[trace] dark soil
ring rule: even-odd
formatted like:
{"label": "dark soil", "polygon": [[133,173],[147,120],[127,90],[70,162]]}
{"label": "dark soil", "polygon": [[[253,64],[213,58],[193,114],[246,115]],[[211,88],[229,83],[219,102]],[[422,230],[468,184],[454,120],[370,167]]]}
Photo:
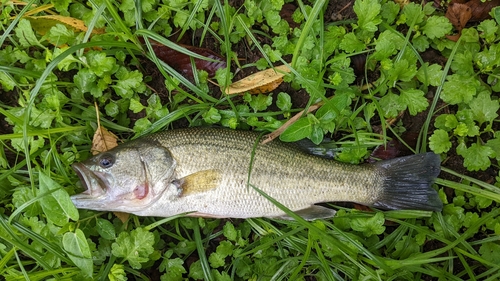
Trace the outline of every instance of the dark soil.
{"label": "dark soil", "polygon": [[[0,86],[0,104],[4,105],[8,107],[14,107],[18,105],[17,103],[18,97],[18,93],[14,91],[3,91]],[[21,157],[11,150],[4,147],[4,151],[5,155],[7,161],[11,167],[15,165],[20,159]],[[13,127],[7,122],[6,118],[0,118],[0,135],[10,134],[14,133],[13,132]]]}
{"label": "dark soil", "polygon": [[[17,104],[18,97],[18,93],[14,91],[3,91],[1,87],[0,90],[0,103],[3,105],[10,107],[15,107]],[[0,134],[8,134],[13,133],[12,126],[4,119],[6,118],[0,118]]]}

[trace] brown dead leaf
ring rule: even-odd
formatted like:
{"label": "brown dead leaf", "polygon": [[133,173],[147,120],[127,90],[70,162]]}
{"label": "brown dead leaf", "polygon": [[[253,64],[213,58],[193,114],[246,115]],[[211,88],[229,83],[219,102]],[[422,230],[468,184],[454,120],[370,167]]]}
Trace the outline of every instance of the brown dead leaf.
{"label": "brown dead leaf", "polygon": [[353,203],[355,209],[361,211],[369,212],[373,212],[373,211],[370,207],[355,203]]}
{"label": "brown dead leaf", "polygon": [[466,3],[471,9],[472,13],[472,17],[470,19],[471,22],[480,21],[490,18],[490,11],[495,7],[500,5],[500,0],[480,1],[482,0],[472,0]]}
{"label": "brown dead leaf", "polygon": [[[191,61],[191,56],[173,49],[153,40],[149,40],[153,50],[157,57],[166,63],[180,73],[189,78],[194,78],[192,62],[193,60],[197,69],[206,71],[210,77],[214,77],[218,69],[225,68],[227,67],[226,59],[220,55],[209,49],[191,46],[190,45],[178,44],[181,47],[187,50],[215,61],[212,61],[195,58]],[[144,39],[140,38],[138,39],[144,44]]]}
{"label": "brown dead leaf", "polygon": [[100,126],[98,123],[98,127],[94,135],[92,143],[91,154],[95,155],[99,153],[107,151],[117,146],[118,144],[117,140],[117,136],[110,132],[105,128]]}
{"label": "brown dead leaf", "polygon": [[395,0],[394,2],[400,6],[402,8],[412,2],[409,0]]}
{"label": "brown dead leaf", "polygon": [[130,215],[129,213],[119,212],[113,212],[114,215],[123,223],[124,223],[129,219]]}
{"label": "brown dead leaf", "polygon": [[472,0],[467,2],[463,2],[459,0],[454,0],[449,4],[445,15],[450,21],[458,32],[458,34],[452,35],[447,35],[447,38],[451,40],[456,42],[460,38],[461,32],[468,22],[482,21],[482,20],[490,18],[489,14],[492,9],[493,8],[500,5],[500,0],[494,0],[483,2],[480,0]]}
{"label": "brown dead leaf", "polygon": [[284,75],[292,70],[286,65],[282,65],[277,67],[258,72],[231,84],[225,91],[227,95],[235,94],[239,94],[249,92],[252,94],[267,93],[272,91],[278,87],[282,83]]}
{"label": "brown dead leaf", "polygon": [[467,5],[465,4],[455,3],[451,3],[448,7],[448,8],[445,15],[450,21],[455,28],[460,33],[472,16],[472,12],[471,8]]}
{"label": "brown dead leaf", "polygon": [[118,137],[100,125],[99,112],[96,102],[95,106],[98,126],[94,135],[92,143],[91,154],[95,155],[99,153],[107,151],[119,145],[117,141]]}
{"label": "brown dead leaf", "polygon": [[459,39],[461,35],[459,32],[458,34],[450,35],[446,35],[446,38],[454,42],[457,42]]}

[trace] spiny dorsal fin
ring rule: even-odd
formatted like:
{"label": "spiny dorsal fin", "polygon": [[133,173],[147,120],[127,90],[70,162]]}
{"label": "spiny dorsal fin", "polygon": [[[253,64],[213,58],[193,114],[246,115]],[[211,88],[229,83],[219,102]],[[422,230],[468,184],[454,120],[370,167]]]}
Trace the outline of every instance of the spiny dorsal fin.
{"label": "spiny dorsal fin", "polygon": [[178,180],[174,183],[179,187],[181,191],[180,196],[186,196],[198,193],[207,191],[217,187],[219,185],[221,177],[221,172],[217,170],[203,170],[184,177]]}

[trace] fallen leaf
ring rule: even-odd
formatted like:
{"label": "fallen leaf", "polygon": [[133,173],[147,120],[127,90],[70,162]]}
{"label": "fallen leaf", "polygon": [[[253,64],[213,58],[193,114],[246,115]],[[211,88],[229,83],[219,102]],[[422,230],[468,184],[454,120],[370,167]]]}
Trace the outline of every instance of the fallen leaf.
{"label": "fallen leaf", "polygon": [[355,203],[353,203],[354,208],[357,210],[367,212],[373,212],[373,211],[370,207],[362,205]]}
{"label": "fallen leaf", "polygon": [[472,13],[472,17],[470,19],[471,22],[480,21],[487,19],[491,17],[489,13],[495,7],[499,6],[500,4],[500,0],[492,0],[486,1],[476,0],[472,0],[466,3],[471,9]]}
{"label": "fallen leaf", "polygon": [[458,34],[450,35],[446,35],[446,38],[452,41],[457,42],[461,35],[460,33]]}
{"label": "fallen leaf", "polygon": [[113,212],[114,215],[123,223],[124,223],[129,219],[130,215],[129,213],[119,212]]}
{"label": "fallen leaf", "polygon": [[[59,15],[50,15],[46,16],[28,16],[22,17],[29,20],[34,30],[39,34],[44,35],[53,27],[57,24],[62,24],[69,28],[70,28],[76,31],[81,31],[86,32],[88,29],[84,22],[82,20],[70,17],[63,16]],[[93,29],[91,34],[100,34],[104,33],[104,29]]]}
{"label": "fallen leaf", "polygon": [[460,33],[472,16],[472,12],[471,8],[467,5],[466,4],[454,3],[450,3],[446,12],[445,16],[449,19],[452,24],[458,31]]}
{"label": "fallen leaf", "polygon": [[472,12],[470,7],[468,5],[456,2],[453,2],[449,4],[445,15],[449,20],[458,32],[458,34],[450,35],[446,35],[447,38],[452,41],[457,42],[461,35],[461,31],[465,26],[472,16]]}
{"label": "fallen leaf", "polygon": [[100,126],[100,124],[99,124],[93,138],[91,152],[93,155],[110,150],[118,145],[117,138],[117,136],[110,132],[105,128]]}
{"label": "fallen leaf", "polygon": [[[76,31],[82,31],[86,32],[88,29],[84,22],[82,20],[70,17],[58,15],[54,12],[49,10],[55,6],[52,4],[46,4],[41,6],[33,5],[34,8],[26,12],[22,17],[29,20],[34,30],[41,35],[45,35],[51,28],[57,24],[62,24]],[[93,29],[91,34],[100,34],[104,33],[104,29],[103,28],[99,29]],[[16,5],[26,5],[26,3],[19,1],[12,1]],[[43,12],[50,14],[45,16],[31,16]],[[11,17],[12,20],[16,17]]]}
{"label": "fallen leaf", "polygon": [[95,155],[99,153],[107,151],[119,145],[117,141],[118,137],[100,125],[99,111],[96,102],[95,104],[96,114],[98,126],[94,134],[91,151],[92,154]]}
{"label": "fallen leaf", "polygon": [[227,95],[249,92],[252,94],[267,93],[272,91],[278,87],[282,83],[284,75],[292,70],[286,65],[282,65],[277,67],[258,72],[244,78],[238,81],[231,84],[225,91]]}
{"label": "fallen leaf", "polygon": [[373,163],[377,161],[377,159],[383,160],[392,159],[397,157],[400,156],[403,145],[397,139],[393,139],[391,140],[385,144],[377,146],[373,151],[370,156],[370,158],[366,161],[369,163]]}
{"label": "fallen leaf", "polygon": [[459,0],[455,0],[449,4],[445,15],[450,21],[458,32],[458,34],[454,35],[447,35],[447,38],[451,40],[456,42],[460,38],[461,32],[468,22],[472,22],[481,21],[487,19],[491,17],[489,13],[495,7],[500,5],[500,0],[493,0],[484,2],[480,0],[473,0],[466,2]]}
{"label": "fallen leaf", "polygon": [[[171,48],[153,40],[149,40],[156,55],[160,59],[176,70],[178,72],[189,78],[193,78],[193,69],[190,56],[184,53],[175,50]],[[210,77],[214,77],[217,70],[221,68],[226,68],[227,66],[225,58],[207,48],[202,48],[181,44],[177,44],[181,47],[187,50],[207,58],[216,61],[211,61],[197,58],[193,58],[196,68],[197,69],[206,71]],[[141,37],[140,40],[143,44],[144,42]]]}

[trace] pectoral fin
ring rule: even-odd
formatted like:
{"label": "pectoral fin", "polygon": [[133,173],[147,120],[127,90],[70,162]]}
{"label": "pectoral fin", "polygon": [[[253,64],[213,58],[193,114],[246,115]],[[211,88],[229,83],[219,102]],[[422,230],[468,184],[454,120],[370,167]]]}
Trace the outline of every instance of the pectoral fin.
{"label": "pectoral fin", "polygon": [[173,183],[177,185],[180,190],[180,196],[186,196],[191,195],[196,193],[205,192],[214,188],[215,188],[219,185],[221,178],[221,172],[217,170],[204,170],[189,175],[182,178],[174,181]]}
{"label": "pectoral fin", "polygon": [[[310,207],[296,211],[295,212],[296,214],[309,221],[320,219],[330,218],[334,216],[336,212],[335,210],[320,206],[316,205],[315,205],[310,206]],[[293,220],[293,218],[287,215],[277,217],[276,218],[289,220]]]}

